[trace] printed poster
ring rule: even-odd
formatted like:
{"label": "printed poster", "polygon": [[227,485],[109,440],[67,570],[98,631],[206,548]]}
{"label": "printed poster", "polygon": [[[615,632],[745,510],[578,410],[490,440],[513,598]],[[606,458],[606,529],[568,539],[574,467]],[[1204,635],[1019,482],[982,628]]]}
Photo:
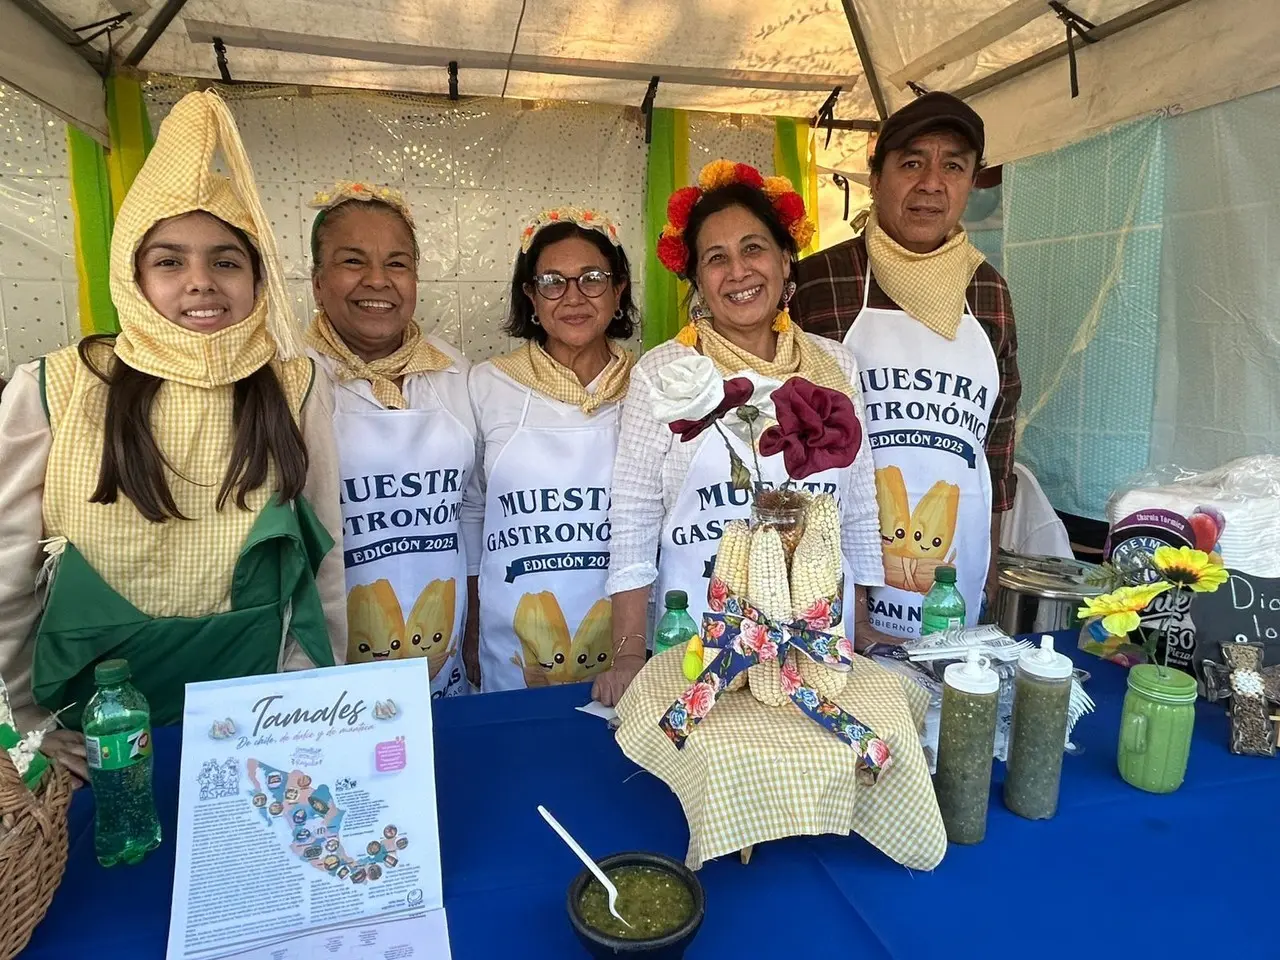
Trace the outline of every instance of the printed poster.
{"label": "printed poster", "polygon": [[166,960],[318,960],[323,957],[347,960],[447,960],[450,956],[442,889],[434,773],[429,666],[424,658],[189,684],[186,690],[174,891]]}

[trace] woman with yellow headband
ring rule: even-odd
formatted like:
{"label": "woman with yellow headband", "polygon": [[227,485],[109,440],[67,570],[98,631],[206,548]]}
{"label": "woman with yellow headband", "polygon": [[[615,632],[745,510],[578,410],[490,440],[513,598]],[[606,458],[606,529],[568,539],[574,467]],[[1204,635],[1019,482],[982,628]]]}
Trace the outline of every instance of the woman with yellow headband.
{"label": "woman with yellow headband", "polygon": [[560,207],[540,214],[525,228],[512,282],[507,333],[526,342],[511,353],[474,367],[469,387],[481,435],[476,461],[483,464],[483,497],[466,518],[478,548],[470,568],[479,594],[478,615],[469,626],[468,641],[478,649],[483,691],[591,680],[605,672],[611,664],[611,607],[605,588],[610,545],[609,502],[620,402],[627,389],[633,357],[616,342],[630,337],[634,327],[629,264],[613,223],[594,211]]}
{"label": "woman with yellow headband", "polygon": [[[86,774],[79,718],[94,688],[93,667],[104,659],[125,657],[158,725],[181,720],[184,683],[340,663],[346,634],[340,563],[330,547],[340,528],[331,395],[301,350],[272,235],[231,115],[215,93],[194,93],[175,105],[117,216],[111,245],[110,286],[120,325],[118,336],[94,337],[19,368],[0,405],[0,668],[23,730],[38,720],[40,708],[58,712],[65,727],[44,744],[82,778]],[[213,152],[221,146],[232,180],[212,174]]]}
{"label": "woman with yellow headband", "polygon": [[465,622],[467,555],[461,535],[462,500],[473,483],[476,431],[467,391],[468,364],[454,348],[433,337],[424,337],[415,319],[419,252],[412,215],[401,195],[391,188],[345,183],[314,198],[319,211],[312,229],[313,285],[317,310],[306,339],[323,375],[334,385],[335,433],[340,455],[349,638],[347,652],[349,663],[420,657],[428,660],[433,698],[470,692],[462,657],[462,627]]}
{"label": "woman with yellow headband", "polygon": [[[605,704],[614,704],[644,663],[648,604],[656,582],[658,601],[671,589],[686,591],[694,621],[701,621],[713,559],[725,524],[751,515],[748,492],[732,487],[728,451],[715,429],[685,444],[654,413],[654,398],[662,394],[659,371],[680,358],[709,357],[721,377],[748,376],[778,382],[796,376],[852,396],[860,419],[864,419],[853,358],[842,345],[798,331],[786,314],[798,250],[812,235],[802,201],[785,178],[765,178],[751,166],[719,160],[702,169],[698,186],[681,189],[671,199],[658,255],[663,264],[692,286],[691,321],[674,339],[646,353],[636,366],[624,410],[614,473],[612,551],[608,588],[613,600],[614,668],[595,683],[594,695]],[[805,479],[831,491],[839,502],[848,583],[883,583],[875,488],[866,437],[852,466],[823,471]],[[762,481],[778,486],[787,478],[781,453],[760,458]],[[739,439],[727,433],[743,462],[754,463],[754,456]],[[865,630],[859,606],[858,631]]]}

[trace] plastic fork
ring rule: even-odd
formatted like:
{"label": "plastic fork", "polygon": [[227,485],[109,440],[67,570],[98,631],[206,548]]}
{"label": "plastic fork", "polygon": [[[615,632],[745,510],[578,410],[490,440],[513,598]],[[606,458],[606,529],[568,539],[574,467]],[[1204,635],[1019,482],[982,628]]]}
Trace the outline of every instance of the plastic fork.
{"label": "plastic fork", "polygon": [[618,893],[616,888],[597,864],[544,806],[538,805],[537,810],[543,818],[587,867],[607,892],[610,913],[630,929],[631,924],[622,917],[616,908]]}

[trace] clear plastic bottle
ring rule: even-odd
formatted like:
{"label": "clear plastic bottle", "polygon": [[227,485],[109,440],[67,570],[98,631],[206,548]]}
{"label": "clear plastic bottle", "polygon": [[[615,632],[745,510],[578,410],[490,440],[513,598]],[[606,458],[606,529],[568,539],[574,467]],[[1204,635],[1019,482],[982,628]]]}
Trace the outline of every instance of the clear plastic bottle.
{"label": "clear plastic bottle", "polygon": [[922,602],[921,636],[943,633],[952,628],[964,629],[966,618],[965,600],[956,586],[956,570],[954,566],[943,565],[936,568],[934,584]]}
{"label": "clear plastic bottle", "polygon": [[985,836],[1000,683],[986,658],[971,650],[965,662],[951,664],[945,669],[935,783],[935,790],[949,841],[960,844],[979,844]]}
{"label": "clear plastic bottle", "polygon": [[655,656],[688,641],[691,636],[699,633],[698,627],[687,612],[688,602],[687,592],[681,590],[672,590],[665,594],[665,612],[658,622],[655,631],[653,650]]}
{"label": "clear plastic bottle", "polygon": [[138,862],[161,842],[161,829],[156,812],[152,782],[153,764],[150,713],[146,699],[129,681],[131,674],[127,660],[115,659],[99,663],[94,670],[97,689],[85,709],[82,722],[95,805],[95,854],[103,866]]}
{"label": "clear plastic bottle", "polygon": [[1046,635],[1041,638],[1040,648],[1023,653],[1018,661],[1007,773],[1004,785],[1004,803],[1012,812],[1029,819],[1049,819],[1055,815],[1058,801],[1072,680],[1072,662],[1068,657],[1054,651],[1053,637]]}

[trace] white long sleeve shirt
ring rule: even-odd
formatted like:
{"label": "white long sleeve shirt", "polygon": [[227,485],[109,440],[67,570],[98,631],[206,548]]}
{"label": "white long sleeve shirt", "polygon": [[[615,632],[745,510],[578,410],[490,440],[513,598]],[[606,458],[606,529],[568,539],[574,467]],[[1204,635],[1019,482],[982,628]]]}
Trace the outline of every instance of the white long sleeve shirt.
{"label": "white long sleeve shirt", "polygon": [[[657,553],[663,530],[701,444],[723,442],[715,431],[707,430],[692,442],[683,443],[652,412],[651,390],[659,369],[678,357],[694,355],[696,350],[671,340],[646,353],[633,369],[629,391],[624,401],[619,441],[613,476],[611,560],[607,590],[612,594],[651,585],[658,578]],[[874,586],[883,585],[883,566],[872,454],[865,429],[855,463],[843,469],[840,496],[843,553],[857,584]],[[858,384],[856,361],[842,343],[806,334],[810,342],[831,355],[855,387],[854,404],[861,424],[866,424],[865,408]]]}

